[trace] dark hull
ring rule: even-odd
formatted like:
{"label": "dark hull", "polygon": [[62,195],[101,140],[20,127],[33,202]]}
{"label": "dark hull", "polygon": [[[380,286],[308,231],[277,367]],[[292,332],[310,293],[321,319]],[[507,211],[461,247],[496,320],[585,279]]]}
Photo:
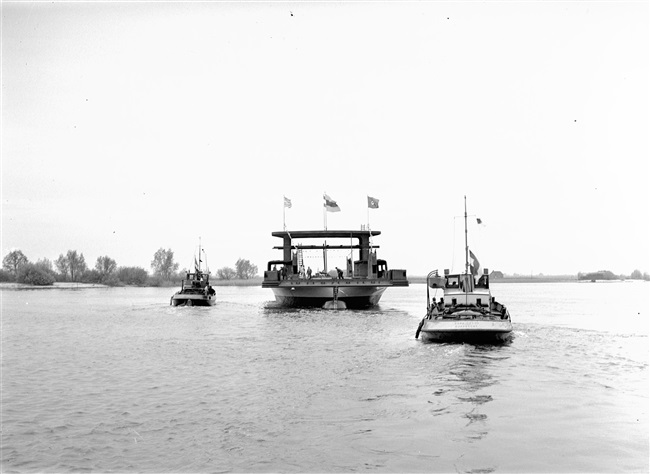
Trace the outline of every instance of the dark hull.
{"label": "dark hull", "polygon": [[[284,297],[276,295],[276,301],[283,306],[290,307],[323,307],[328,301],[332,301],[332,298],[306,297]],[[338,301],[345,303],[347,309],[363,309],[378,305],[381,295],[374,297],[362,297],[338,298]]]}
{"label": "dark hull", "polygon": [[416,338],[421,337],[424,341],[447,342],[465,342],[479,344],[489,344],[506,342],[510,339],[512,332],[512,325],[509,317],[504,319],[499,319],[491,317],[485,318],[476,317],[472,319],[458,318],[424,318],[421,322],[416,333]]}
{"label": "dark hull", "polygon": [[500,332],[496,333],[483,331],[467,331],[463,332],[437,332],[433,333],[429,332],[421,332],[420,336],[424,341],[435,342],[451,342],[460,343],[483,344],[499,344],[507,342],[511,339],[513,333],[509,332],[502,333]]}
{"label": "dark hull", "polygon": [[345,303],[346,308],[358,309],[367,308],[378,304],[386,288],[364,284],[346,284],[342,286],[328,282],[322,285],[320,284],[290,285],[272,288],[276,300],[280,305],[288,307],[323,307],[326,303],[335,300],[334,295],[336,294],[336,300]]}
{"label": "dark hull", "polygon": [[212,306],[216,304],[216,300],[215,296],[191,295],[176,294],[172,296],[170,303],[173,306]]}

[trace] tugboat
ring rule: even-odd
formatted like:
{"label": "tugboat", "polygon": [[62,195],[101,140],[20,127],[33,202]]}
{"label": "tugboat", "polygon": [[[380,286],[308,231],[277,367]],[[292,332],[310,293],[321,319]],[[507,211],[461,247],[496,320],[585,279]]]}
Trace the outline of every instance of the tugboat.
{"label": "tugboat", "polygon": [[[465,272],[461,274],[450,274],[448,269],[444,270],[444,277],[440,277],[437,270],[430,272],[427,278],[427,313],[420,323],[415,334],[416,340],[421,334],[423,340],[430,341],[451,342],[496,343],[507,341],[511,337],[512,327],[510,315],[506,307],[496,301],[490,291],[488,270],[484,269],[483,274],[478,279],[478,261],[467,245],[467,212],[465,203]],[[443,288],[444,296],[437,302],[429,297],[429,288]]]}
{"label": "tugboat", "polygon": [[[378,236],[382,232],[362,229],[357,231],[349,230],[279,231],[271,235],[282,239],[284,245],[273,247],[283,251],[283,259],[269,261],[264,276],[262,287],[272,289],[276,300],[281,306],[298,307],[321,307],[328,309],[366,308],[377,304],[386,288],[396,286],[409,286],[405,269],[388,269],[387,261],[377,258],[376,250],[378,247],[371,244],[371,237]],[[322,251],[324,271],[313,274],[304,270],[303,252],[309,250]],[[327,251],[350,250],[345,270],[337,268],[327,272]],[[296,244],[302,239],[314,239],[323,244]],[[343,244],[337,245],[327,243],[334,238]],[[353,251],[358,249],[358,258],[354,259]]]}
{"label": "tugboat", "polygon": [[[210,273],[206,268],[206,272],[201,270],[201,258],[199,257],[198,262],[195,256],[195,272],[186,272],[186,278],[181,281],[181,289],[172,296],[170,300],[170,305],[175,306],[213,306],[216,302],[216,292],[210,284],[209,279]],[[201,249],[199,244],[199,256],[201,255]]]}

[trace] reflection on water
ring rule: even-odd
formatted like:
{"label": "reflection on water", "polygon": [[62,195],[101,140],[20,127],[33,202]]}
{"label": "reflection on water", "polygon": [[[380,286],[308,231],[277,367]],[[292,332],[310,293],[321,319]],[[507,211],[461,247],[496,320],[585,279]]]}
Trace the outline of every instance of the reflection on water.
{"label": "reflection on water", "polygon": [[453,438],[457,441],[475,442],[482,439],[489,434],[488,423],[488,413],[485,409],[485,405],[493,401],[493,396],[489,389],[498,381],[495,377],[493,364],[503,362],[509,358],[507,344],[499,345],[436,344],[444,355],[443,362],[436,373],[431,376],[430,384],[447,388],[434,391],[435,401],[430,402],[433,406],[430,410],[432,416],[448,416],[451,412],[465,421],[463,429]]}

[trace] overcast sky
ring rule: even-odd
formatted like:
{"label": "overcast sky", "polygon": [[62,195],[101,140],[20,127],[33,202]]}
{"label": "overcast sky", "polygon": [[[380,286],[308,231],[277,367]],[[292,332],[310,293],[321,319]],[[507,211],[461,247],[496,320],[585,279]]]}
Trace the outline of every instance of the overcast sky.
{"label": "overcast sky", "polygon": [[[267,261],[281,257],[271,233],[283,227],[283,195],[293,201],[285,216],[288,230],[323,229],[323,192],[338,202],[342,212],[326,215],[329,229],[358,229],[366,223],[383,234],[373,240],[391,268],[405,268],[412,276],[462,263],[463,198],[466,194],[470,218],[469,243],[484,267],[510,273],[572,274],[605,269],[624,274],[650,270],[649,114],[650,54],[648,1],[633,2],[485,2],[128,3],[2,2],[2,255],[19,248],[31,260],[54,259],[71,248],[82,252],[91,268],[99,256],[108,255],[120,265],[149,268],[156,249],[171,248],[182,268],[189,266],[200,237],[213,270],[246,258],[263,270]],[[379,198],[379,209],[367,210],[367,195]]]}

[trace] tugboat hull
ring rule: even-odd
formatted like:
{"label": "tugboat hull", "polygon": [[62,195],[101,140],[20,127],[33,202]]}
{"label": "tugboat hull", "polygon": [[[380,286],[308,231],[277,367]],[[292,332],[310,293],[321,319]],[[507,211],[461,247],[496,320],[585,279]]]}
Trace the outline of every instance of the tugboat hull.
{"label": "tugboat hull", "polygon": [[506,342],[510,339],[512,332],[512,323],[508,320],[429,320],[425,319],[422,324],[419,330],[419,335],[426,341],[449,342],[492,343]]}
{"label": "tugboat hull", "polygon": [[216,301],[215,296],[195,295],[187,294],[183,294],[177,293],[172,296],[170,305],[175,306],[211,306],[215,305]]}

